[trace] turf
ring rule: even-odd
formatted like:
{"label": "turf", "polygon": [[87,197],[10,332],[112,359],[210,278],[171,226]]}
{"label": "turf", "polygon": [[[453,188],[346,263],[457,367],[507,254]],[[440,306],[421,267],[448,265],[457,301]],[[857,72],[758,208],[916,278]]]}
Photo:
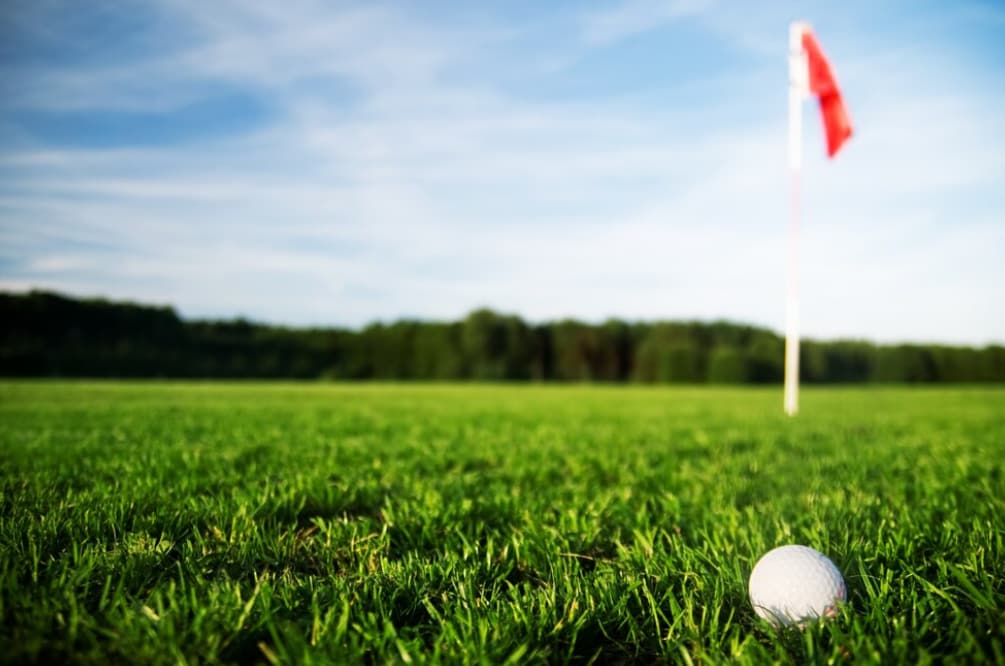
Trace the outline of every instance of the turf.
{"label": "turf", "polygon": [[[43,383],[0,383],[0,658],[10,663],[528,663],[1005,662],[1005,478],[1005,389],[810,389],[803,394],[803,412],[796,420],[782,417],[780,390],[505,386]],[[761,553],[784,543],[804,543],[827,553],[846,575],[851,600],[835,621],[779,632],[756,618],[746,597],[746,576]]]}

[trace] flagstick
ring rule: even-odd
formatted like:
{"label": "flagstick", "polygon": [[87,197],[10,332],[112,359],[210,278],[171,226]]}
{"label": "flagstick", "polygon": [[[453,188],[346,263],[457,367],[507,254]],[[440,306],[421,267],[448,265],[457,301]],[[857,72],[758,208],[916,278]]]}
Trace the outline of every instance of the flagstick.
{"label": "flagstick", "polygon": [[798,412],[799,366],[799,225],[800,220],[799,195],[802,143],[802,103],[808,74],[802,44],[803,22],[793,22],[790,26],[789,44],[790,50],[789,129],[789,164],[791,179],[791,201],[789,237],[786,314],[785,368],[784,375],[784,412],[791,417]]}
{"label": "flagstick", "polygon": [[791,219],[789,231],[789,249],[786,317],[784,407],[785,413],[790,416],[796,415],[798,408],[799,372],[799,349],[800,345],[799,322],[799,292],[798,288],[799,256],[799,171],[794,169],[791,174],[792,197],[791,204]]}

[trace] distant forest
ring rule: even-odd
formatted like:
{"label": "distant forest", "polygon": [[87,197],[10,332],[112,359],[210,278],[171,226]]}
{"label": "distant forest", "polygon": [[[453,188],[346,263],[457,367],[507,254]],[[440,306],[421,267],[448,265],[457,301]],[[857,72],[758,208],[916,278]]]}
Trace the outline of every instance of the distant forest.
{"label": "distant forest", "polygon": [[[727,322],[631,322],[612,320],[596,325],[571,319],[531,325],[518,317],[481,309],[456,322],[402,321],[372,324],[358,330],[339,328],[285,328],[244,321],[185,321],[172,308],[69,297],[40,290],[24,294],[0,293],[0,376],[38,377],[267,378],[358,380],[435,380],[606,382],[725,384],[780,382],[783,376],[783,338],[767,329]],[[824,341],[804,340],[801,347],[801,379],[816,383],[911,382],[1005,382],[1005,346],[977,348],[917,344],[879,345],[857,340]]]}

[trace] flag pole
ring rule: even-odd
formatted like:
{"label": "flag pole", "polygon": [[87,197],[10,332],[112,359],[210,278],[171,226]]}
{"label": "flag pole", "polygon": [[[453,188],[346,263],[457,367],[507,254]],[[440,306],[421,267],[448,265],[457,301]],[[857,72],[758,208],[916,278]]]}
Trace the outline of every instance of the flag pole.
{"label": "flag pole", "polygon": [[786,313],[785,365],[784,374],[784,412],[791,417],[798,412],[799,368],[799,249],[800,204],[800,176],[802,156],[802,103],[808,88],[808,72],[801,38],[806,25],[799,21],[789,24],[789,115],[788,158],[790,177],[790,222],[789,226]]}

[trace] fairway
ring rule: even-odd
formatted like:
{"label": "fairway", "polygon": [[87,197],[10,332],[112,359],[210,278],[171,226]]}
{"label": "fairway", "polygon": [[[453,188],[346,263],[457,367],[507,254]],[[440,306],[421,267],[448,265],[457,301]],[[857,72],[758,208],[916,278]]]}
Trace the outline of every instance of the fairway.
{"label": "fairway", "polygon": [[[8,663],[588,663],[852,662],[859,663],[1005,663],[1005,390],[997,388],[808,388],[797,419],[781,415],[781,389],[451,385],[8,382],[0,385],[0,656]],[[777,631],[757,618],[747,599],[747,577],[761,554],[785,543],[807,544],[827,554],[846,576],[850,601],[835,620],[800,630]]]}

